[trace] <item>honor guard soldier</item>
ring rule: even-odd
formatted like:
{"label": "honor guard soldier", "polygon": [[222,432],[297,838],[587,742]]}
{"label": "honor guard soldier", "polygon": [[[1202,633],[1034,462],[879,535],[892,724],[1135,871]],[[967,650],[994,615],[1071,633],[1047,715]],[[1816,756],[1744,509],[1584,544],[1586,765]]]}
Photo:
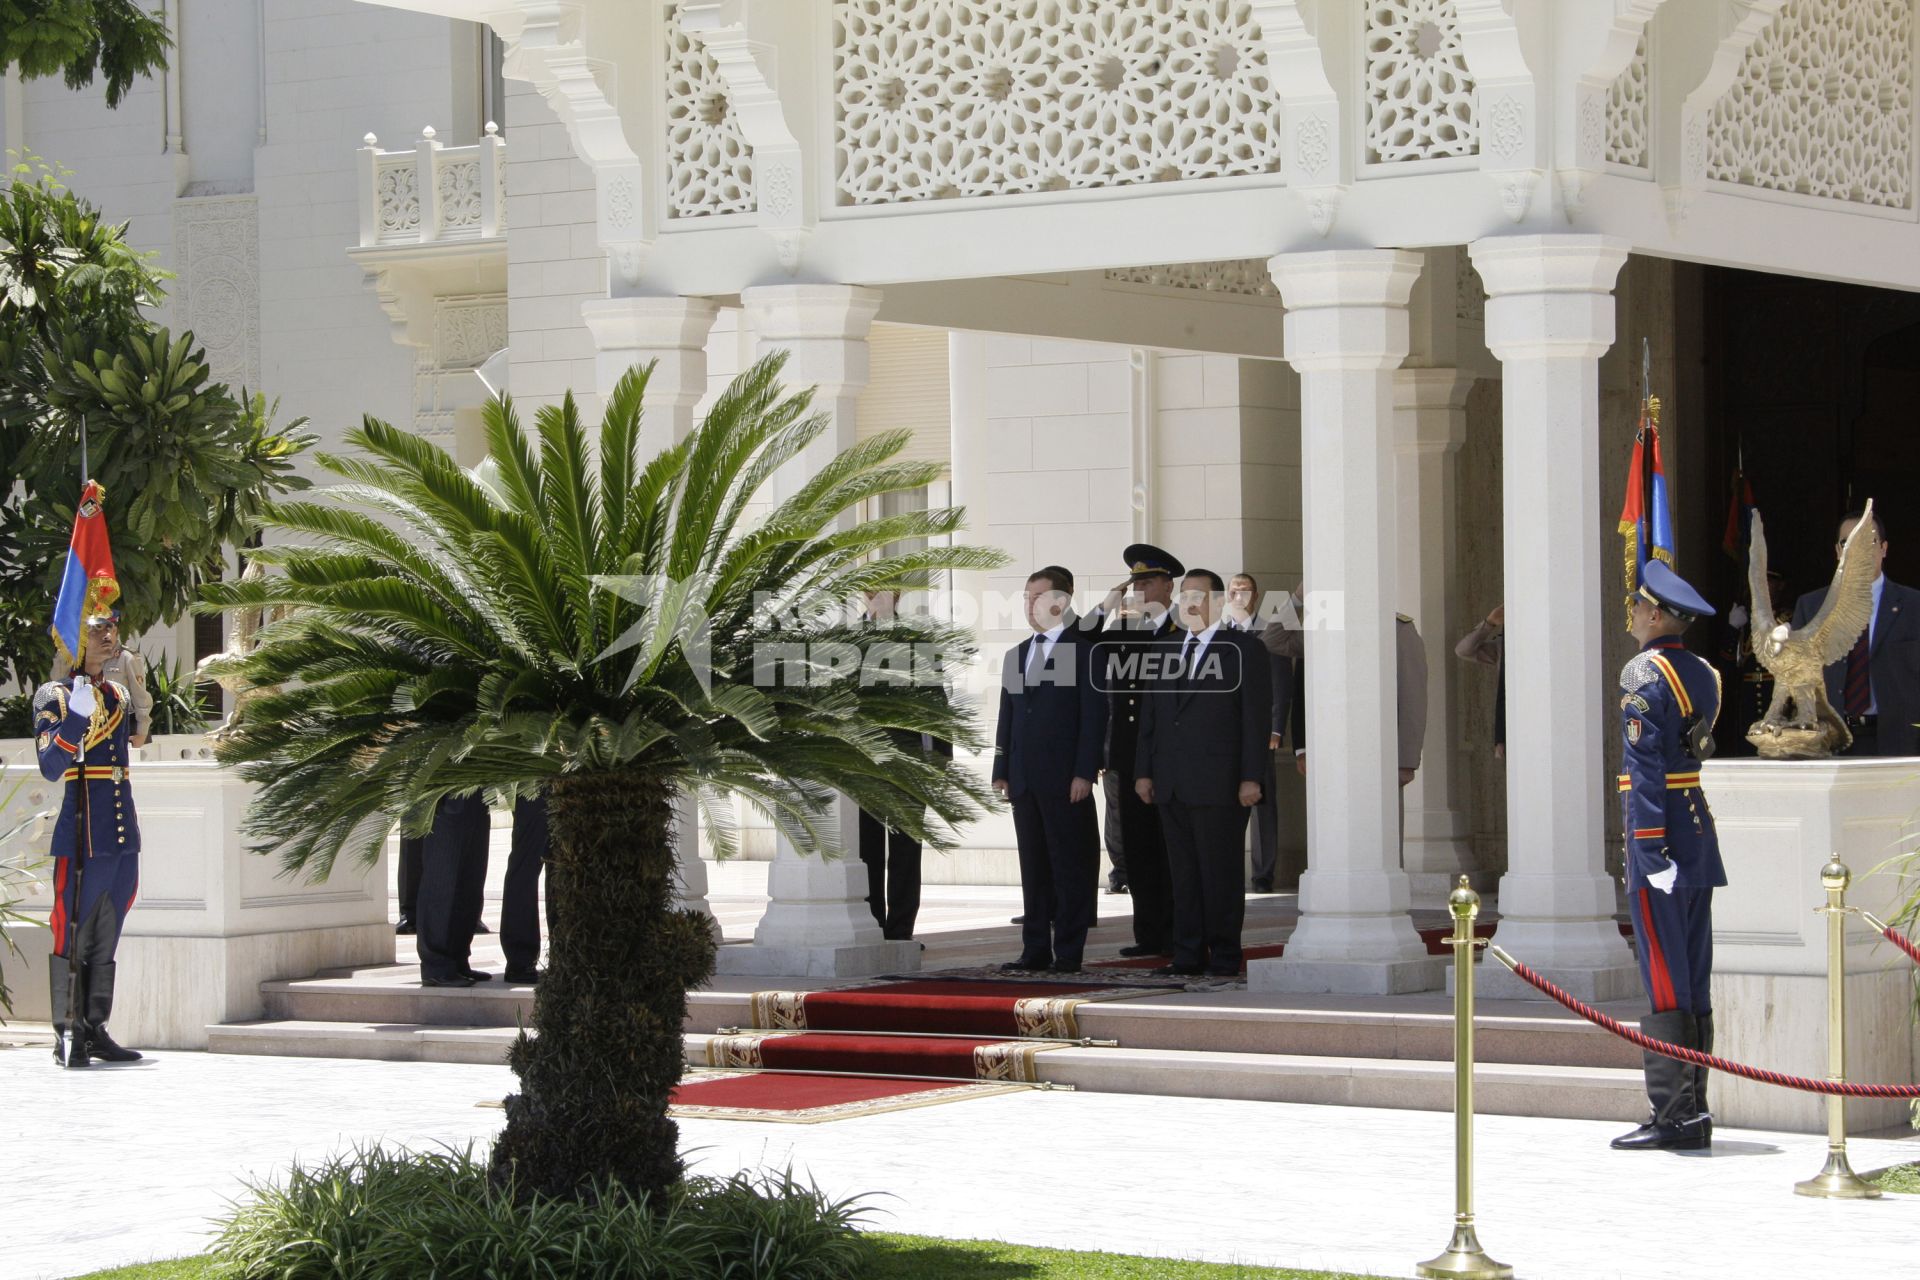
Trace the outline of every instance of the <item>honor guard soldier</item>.
{"label": "honor guard soldier", "polygon": [[[34,696],[34,728],[39,768],[47,781],[66,781],[52,843],[56,899],[50,922],[54,950],[49,962],[55,1061],[71,1067],[137,1061],[141,1055],[114,1042],[105,1025],[113,1007],[116,947],[137,888],[140,834],[129,778],[133,706],[128,688],[100,674],[114,647],[94,641],[116,624],[109,613],[88,617],[89,642],[84,649],[83,669],[41,686]],[[77,988],[71,983],[78,966]],[[77,989],[77,1006],[69,997]]]}
{"label": "honor guard soldier", "polygon": [[[1711,754],[1721,695],[1719,675],[1707,661],[1683,649],[1680,636],[1689,623],[1716,612],[1691,586],[1660,561],[1648,561],[1631,608],[1631,631],[1643,648],[1622,670],[1619,684],[1624,766],[1617,783],[1623,799],[1627,894],[1640,970],[1653,1011],[1640,1022],[1646,1036],[1709,1053],[1714,1040],[1710,993],[1713,889],[1727,884],[1712,815],[1700,783],[1700,763]],[[1614,1148],[1628,1150],[1704,1149],[1711,1144],[1711,1119],[1707,1106],[1705,1069],[1647,1052],[1644,1065],[1651,1114],[1647,1123],[1611,1142]]]}

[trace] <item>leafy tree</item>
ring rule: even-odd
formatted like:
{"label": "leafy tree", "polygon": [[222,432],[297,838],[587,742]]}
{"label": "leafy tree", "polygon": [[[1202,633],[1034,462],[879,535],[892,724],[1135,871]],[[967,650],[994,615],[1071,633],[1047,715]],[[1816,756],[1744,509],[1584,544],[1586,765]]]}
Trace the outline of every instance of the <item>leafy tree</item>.
{"label": "leafy tree", "polygon": [[130,634],[183,613],[200,581],[219,575],[223,549],[248,540],[268,497],[307,485],[293,470],[296,456],[310,441],[298,421],[276,429],[267,400],[211,381],[206,357],[189,332],[175,337],[144,314],[163,298],[162,275],[126,244],[125,225],[108,223],[95,208],[62,186],[47,165],[22,162],[0,196],[0,660],[22,684],[44,678],[52,651],[45,629],[81,484],[81,424],[87,428],[90,471],[105,489],[126,629]]}
{"label": "leafy tree", "polygon": [[397,817],[419,832],[442,797],[489,789],[499,798],[545,789],[551,824],[549,969],[538,988],[532,1028],[509,1055],[520,1082],[494,1155],[496,1176],[522,1193],[591,1198],[595,1184],[659,1193],[682,1174],[667,1098],[682,1072],[686,990],[711,974],[716,942],[702,913],[672,910],[675,797],[695,793],[723,847],[732,838],[711,798],[728,790],[750,797],[804,851],[823,847],[822,813],[836,790],[892,826],[941,847],[992,798],[976,777],[918,744],[921,731],[971,748],[979,743],[972,721],[934,684],[864,680],[835,667],[764,663],[808,645],[911,640],[969,657],[969,632],[910,621],[869,629],[843,620],[864,590],[921,585],[933,571],[995,567],[999,552],[949,545],[889,553],[902,540],[943,538],[962,526],[958,508],[855,521],[861,501],[931,483],[939,466],[895,461],[905,433],[867,441],[841,454],[755,524],[748,504],[826,428],[802,396],[779,391],[780,357],[768,357],[737,378],[689,438],[642,465],[636,455],[647,370],[629,371],[609,396],[594,455],[571,396],[537,414],[537,442],[525,437],[510,402],[487,408],[490,459],[466,473],[441,449],[371,418],[349,437],[360,456],[319,460],[345,483],[269,509],[266,526],[285,535],[257,554],[283,573],[205,587],[203,609],[292,608],[224,671],[259,690],[217,751],[258,787],[248,827],[289,868],[324,876],[342,853],[373,860]]}
{"label": "leafy tree", "polygon": [[172,44],[159,9],[145,10],[132,0],[0,0],[0,70],[16,66],[24,79],[60,74],[70,88],[78,90],[92,84],[97,74],[105,74],[107,105],[117,107],[136,77],[167,69],[166,55]]}

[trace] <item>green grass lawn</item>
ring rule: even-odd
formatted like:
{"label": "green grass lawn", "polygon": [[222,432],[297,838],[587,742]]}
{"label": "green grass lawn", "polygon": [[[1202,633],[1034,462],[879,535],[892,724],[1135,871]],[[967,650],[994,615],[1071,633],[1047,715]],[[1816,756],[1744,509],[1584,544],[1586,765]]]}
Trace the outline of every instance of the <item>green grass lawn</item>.
{"label": "green grass lawn", "polygon": [[[870,1238],[879,1244],[880,1259],[869,1273],[869,1280],[1357,1280],[1348,1274],[1167,1260],[1102,1253],[1080,1253],[986,1242],[952,1241],[927,1237],[874,1233]],[[82,1280],[202,1280],[212,1272],[205,1259],[191,1258],[93,1273]]]}
{"label": "green grass lawn", "polygon": [[1885,1192],[1920,1195],[1920,1163],[1910,1163],[1895,1166],[1862,1176]]}

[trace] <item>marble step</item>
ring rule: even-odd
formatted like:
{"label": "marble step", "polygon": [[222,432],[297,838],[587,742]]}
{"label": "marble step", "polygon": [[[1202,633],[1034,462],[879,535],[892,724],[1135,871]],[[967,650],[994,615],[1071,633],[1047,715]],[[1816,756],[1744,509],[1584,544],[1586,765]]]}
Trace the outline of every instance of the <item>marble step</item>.
{"label": "marble step", "polygon": [[[1041,1080],[1086,1091],[1443,1111],[1452,1109],[1454,1076],[1450,1062],[1418,1059],[1385,1059],[1332,1055],[1089,1047],[1046,1051],[1036,1059]],[[218,1053],[502,1064],[516,1033],[512,1029],[288,1020],[210,1027],[210,1050]],[[1476,1070],[1476,1110],[1480,1113],[1632,1122],[1645,1107],[1640,1072],[1630,1069],[1485,1062]],[[688,1065],[705,1066],[705,1036],[686,1035]]]}
{"label": "marble step", "polygon": [[[1238,991],[1181,994],[1083,1004],[1076,1013],[1084,1035],[1134,1049],[1450,1061],[1454,1042],[1450,1000],[1440,995],[1374,998],[1293,996]],[[498,980],[465,989],[421,988],[411,969],[391,968],[263,984],[266,1017],[274,1021],[515,1028],[532,1015],[533,988],[507,988]],[[1639,1068],[1639,1050],[1541,1001],[1484,1001],[1479,1008],[1476,1055],[1480,1062],[1546,1066]],[[752,1023],[748,990],[691,992],[685,1031],[699,1034]],[[1641,1013],[1637,1003],[1629,1007],[1603,1006],[1604,1010],[1631,1022]]]}

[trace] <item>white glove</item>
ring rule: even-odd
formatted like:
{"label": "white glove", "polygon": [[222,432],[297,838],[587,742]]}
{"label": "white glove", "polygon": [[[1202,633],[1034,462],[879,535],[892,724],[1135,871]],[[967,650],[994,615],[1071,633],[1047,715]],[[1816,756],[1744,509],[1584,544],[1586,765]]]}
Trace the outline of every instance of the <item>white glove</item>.
{"label": "white glove", "polygon": [[1729,625],[1735,629],[1745,628],[1749,619],[1748,612],[1744,606],[1736,604],[1729,610],[1728,619]]}
{"label": "white glove", "polygon": [[97,696],[93,686],[86,676],[82,675],[74,678],[72,691],[67,702],[67,708],[70,713],[85,717],[91,717],[97,707]]}
{"label": "white glove", "polygon": [[1656,889],[1664,893],[1671,894],[1677,879],[1678,869],[1676,864],[1669,858],[1664,869],[1648,877],[1648,883]]}

